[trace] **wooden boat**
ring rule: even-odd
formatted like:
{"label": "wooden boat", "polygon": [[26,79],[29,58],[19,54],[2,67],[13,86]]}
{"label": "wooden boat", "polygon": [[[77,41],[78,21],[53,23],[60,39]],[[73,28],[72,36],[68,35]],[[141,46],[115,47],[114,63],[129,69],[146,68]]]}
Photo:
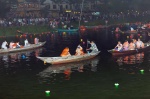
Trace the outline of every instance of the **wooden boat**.
{"label": "wooden boat", "polygon": [[71,70],[71,72],[76,71],[80,72],[84,69],[83,66],[89,66],[90,63],[91,65],[91,71],[95,71],[95,67],[96,67],[99,61],[99,57],[95,57],[91,59],[78,62],[74,63],[76,62],[64,64],[59,64],[50,66],[44,70],[39,73],[38,75],[43,78],[48,77],[52,76],[50,75],[54,73],[54,74],[59,73],[65,73],[65,70]]}
{"label": "wooden boat", "polygon": [[132,50],[121,51],[117,51],[113,49],[108,51],[108,52],[112,53],[112,56],[121,56],[134,54],[144,52],[150,50],[150,43],[145,43],[145,47],[143,48]]}
{"label": "wooden boat", "polygon": [[57,29],[58,32],[77,32],[79,30],[77,29]]}
{"label": "wooden boat", "polygon": [[37,44],[30,44],[30,46],[28,46],[21,48],[7,49],[0,49],[0,54],[10,53],[23,51],[28,50],[35,49],[43,46],[46,42],[40,42]]}
{"label": "wooden boat", "polygon": [[67,63],[74,62],[78,62],[84,60],[90,59],[95,57],[96,56],[101,52],[99,51],[98,51],[94,53],[87,53],[83,55],[74,55],[62,57],[36,57],[39,59],[43,61],[45,62],[43,63],[57,64]]}

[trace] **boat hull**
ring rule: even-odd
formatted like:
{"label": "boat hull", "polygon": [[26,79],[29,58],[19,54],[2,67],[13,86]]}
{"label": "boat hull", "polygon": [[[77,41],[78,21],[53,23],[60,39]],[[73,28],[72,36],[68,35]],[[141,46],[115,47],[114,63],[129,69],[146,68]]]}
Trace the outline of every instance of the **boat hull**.
{"label": "boat hull", "polygon": [[30,44],[30,46],[25,47],[21,48],[9,49],[0,49],[0,54],[10,53],[24,51],[38,48],[43,46],[46,42],[40,42],[37,44]]}
{"label": "boat hull", "polygon": [[56,64],[60,64],[73,62],[77,62],[90,59],[93,58],[99,54],[99,51],[95,53],[91,53],[77,56],[77,55],[68,56],[64,57],[36,57],[39,59],[43,61],[44,61],[44,63]]}
{"label": "boat hull", "polygon": [[150,45],[145,45],[145,47],[143,48],[133,50],[121,51],[115,51],[114,49],[109,51],[111,54],[112,52],[112,56],[121,56],[134,54],[143,52],[148,51],[150,50]]}

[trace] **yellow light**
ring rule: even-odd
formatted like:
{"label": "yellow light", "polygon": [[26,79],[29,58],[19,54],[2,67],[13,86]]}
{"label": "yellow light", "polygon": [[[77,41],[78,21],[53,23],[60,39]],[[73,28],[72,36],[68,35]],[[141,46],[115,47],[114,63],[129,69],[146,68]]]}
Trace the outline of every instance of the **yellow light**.
{"label": "yellow light", "polygon": [[44,61],[44,65],[46,65],[46,61]]}
{"label": "yellow light", "polygon": [[66,12],[71,12],[71,10],[66,10]]}

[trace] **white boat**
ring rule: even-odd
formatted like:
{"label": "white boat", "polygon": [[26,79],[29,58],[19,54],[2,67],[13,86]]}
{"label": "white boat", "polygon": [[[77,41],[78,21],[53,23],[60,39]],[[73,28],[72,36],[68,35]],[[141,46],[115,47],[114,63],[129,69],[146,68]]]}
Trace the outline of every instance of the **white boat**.
{"label": "white boat", "polygon": [[43,46],[46,42],[40,42],[37,44],[31,44],[28,46],[21,48],[16,48],[8,49],[10,48],[6,49],[0,49],[0,54],[10,53],[14,52],[18,52],[28,50],[35,49]]}
{"label": "white boat", "polygon": [[56,74],[65,73],[66,70],[70,70],[70,72],[78,71],[79,72],[83,72],[83,71],[85,68],[85,66],[89,66],[90,64],[90,70],[94,72],[97,71],[97,65],[99,62],[99,57],[94,57],[94,58],[87,60],[82,61],[74,63],[60,64],[50,66],[44,70],[42,71],[38,74],[36,74],[42,78],[51,77],[51,74]]}
{"label": "white boat", "polygon": [[91,53],[86,53],[83,55],[74,55],[62,57],[58,56],[60,57],[36,57],[39,59],[43,61],[45,62],[43,63],[57,64],[67,63],[74,62],[78,62],[84,60],[90,59],[95,57],[96,56],[101,52],[99,51]]}

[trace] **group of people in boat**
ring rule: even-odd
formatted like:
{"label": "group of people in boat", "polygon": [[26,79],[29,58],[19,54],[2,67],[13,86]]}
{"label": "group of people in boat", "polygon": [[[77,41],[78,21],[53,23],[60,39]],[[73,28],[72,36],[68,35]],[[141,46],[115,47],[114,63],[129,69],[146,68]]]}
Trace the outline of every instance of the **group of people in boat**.
{"label": "group of people in boat", "polygon": [[124,51],[129,50],[133,50],[141,48],[144,48],[144,44],[140,39],[139,37],[138,40],[134,39],[132,39],[129,43],[127,39],[122,45],[121,41],[118,41],[118,43],[115,47],[114,49],[117,51]]}
{"label": "group of people in boat", "polygon": [[[2,42],[1,49],[5,49],[5,50],[9,48],[10,49],[17,48],[21,48],[25,47],[30,46],[30,44],[28,40],[26,38],[24,41],[24,46],[19,44],[19,42],[15,42],[11,41],[9,44],[9,46],[7,42],[7,41]],[[35,44],[38,44],[39,40],[38,38],[35,38],[34,41]]]}
{"label": "group of people in boat", "polygon": [[[91,41],[90,43],[90,47],[85,50],[88,52],[93,53],[99,51],[95,43],[93,42],[95,41]],[[79,44],[76,49],[75,54],[76,55],[84,55],[85,53],[82,46]],[[71,56],[69,49],[69,47],[65,47],[67,48],[64,48],[60,56],[64,57],[65,56]]]}

